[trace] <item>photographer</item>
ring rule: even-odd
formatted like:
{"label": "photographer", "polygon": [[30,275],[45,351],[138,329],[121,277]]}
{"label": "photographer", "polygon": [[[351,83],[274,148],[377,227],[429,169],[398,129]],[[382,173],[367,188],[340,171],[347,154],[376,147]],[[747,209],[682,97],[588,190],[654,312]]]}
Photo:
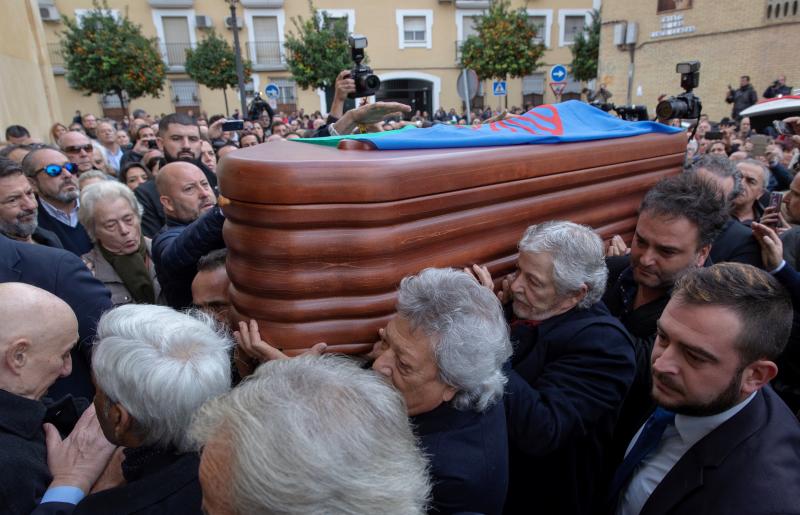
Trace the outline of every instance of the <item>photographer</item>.
{"label": "photographer", "polygon": [[750,77],[744,74],[740,79],[740,88],[734,91],[730,85],[728,87],[728,93],[725,99],[727,103],[733,104],[732,113],[731,117],[738,121],[740,118],[740,113],[757,102],[757,94],[750,82]]}
{"label": "photographer", "polygon": [[781,75],[768,87],[767,87],[763,94],[763,98],[773,98],[781,96],[790,95],[792,91],[791,87],[786,85],[785,75]]}

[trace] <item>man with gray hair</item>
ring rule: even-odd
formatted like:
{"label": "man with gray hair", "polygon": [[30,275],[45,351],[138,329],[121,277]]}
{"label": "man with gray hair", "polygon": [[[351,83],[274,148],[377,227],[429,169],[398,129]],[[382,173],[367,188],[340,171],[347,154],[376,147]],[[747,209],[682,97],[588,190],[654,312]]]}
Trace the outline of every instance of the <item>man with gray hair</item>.
{"label": "man with gray hair", "polygon": [[125,484],[84,497],[75,508],[75,513],[100,514],[113,513],[200,513],[202,496],[198,477],[199,457],[190,441],[188,433],[192,417],[205,402],[229,391],[231,380],[228,352],[231,342],[209,317],[198,312],[185,314],[162,306],[127,304],[109,311],[100,319],[92,359],[92,365],[97,389],[94,402],[101,428],[109,442],[125,448],[122,469]]}
{"label": "man with gray hair", "polygon": [[[712,263],[729,262],[740,262],[762,268],[762,262],[759,245],[748,228],[739,222],[731,215],[723,230],[713,243],[709,257]],[[729,204],[729,210],[732,215],[733,203],[742,193],[742,174],[727,157],[716,155],[704,155],[688,169],[688,173],[694,173],[715,185]]]}
{"label": "man with gray hair", "polygon": [[766,191],[771,175],[766,165],[755,159],[745,159],[734,164],[742,177],[742,191],[732,202],[731,214],[735,219],[748,226],[754,221],[759,221],[764,212],[765,207],[761,204],[760,200]]}
{"label": "man with gray hair", "polygon": [[[551,221],[529,227],[519,243],[518,269],[512,280],[505,279],[498,295],[503,301],[514,300],[511,338],[515,345],[505,400],[510,443],[510,485],[506,511],[513,512],[522,506],[544,513],[573,514],[592,514],[604,499],[606,480],[601,474],[618,413],[635,374],[635,357],[632,339],[619,321],[611,315],[601,300],[605,288],[607,273],[602,240],[591,228],[564,221]],[[489,273],[484,267],[475,267],[475,272],[487,288],[494,287]]]}
{"label": "man with gray hair", "polygon": [[506,421],[502,401],[503,390],[507,379],[502,367],[511,355],[511,345],[501,305],[492,293],[479,285],[466,273],[450,269],[426,269],[417,275],[402,279],[397,302],[397,314],[381,332],[380,352],[372,368],[388,378],[405,398],[407,409],[426,454],[430,456],[433,480],[433,509],[443,513],[465,512],[500,513],[504,504],[508,483],[508,451]]}
{"label": "man with gray hair", "polygon": [[191,433],[203,447],[200,469],[204,512],[210,515],[246,515],[264,513],[304,514],[309,513],[352,513],[398,515],[420,515],[425,512],[430,487],[426,471],[426,461],[419,449],[408,420],[402,396],[374,374],[341,357],[308,355],[290,359],[276,360],[260,366],[254,374],[232,391],[205,404],[196,417]]}

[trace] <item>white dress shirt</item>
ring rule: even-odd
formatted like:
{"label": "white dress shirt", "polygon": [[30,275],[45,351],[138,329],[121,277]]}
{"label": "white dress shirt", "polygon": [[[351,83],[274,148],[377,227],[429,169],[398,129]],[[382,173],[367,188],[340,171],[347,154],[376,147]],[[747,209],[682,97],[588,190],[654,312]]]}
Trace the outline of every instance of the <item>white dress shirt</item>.
{"label": "white dress shirt", "polygon": [[[756,396],[756,391],[745,400],[725,411],[711,416],[699,417],[677,414],[673,424],[667,427],[656,450],[643,460],[635,470],[630,481],[621,495],[616,511],[617,515],[638,515],[652,493],[663,479],[686,452],[704,437],[743,409]],[[643,424],[630,443],[626,451],[627,456],[644,428]]]}

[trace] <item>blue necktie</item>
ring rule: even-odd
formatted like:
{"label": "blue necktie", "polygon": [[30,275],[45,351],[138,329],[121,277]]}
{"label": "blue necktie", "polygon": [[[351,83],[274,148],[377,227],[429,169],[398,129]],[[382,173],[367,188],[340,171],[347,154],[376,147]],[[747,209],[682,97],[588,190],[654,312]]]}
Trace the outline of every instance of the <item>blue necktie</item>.
{"label": "blue necktie", "polygon": [[674,422],[675,414],[659,407],[649,418],[634,445],[617,470],[611,484],[609,501],[615,504],[622,489],[631,477],[636,468],[658,445],[666,428]]}

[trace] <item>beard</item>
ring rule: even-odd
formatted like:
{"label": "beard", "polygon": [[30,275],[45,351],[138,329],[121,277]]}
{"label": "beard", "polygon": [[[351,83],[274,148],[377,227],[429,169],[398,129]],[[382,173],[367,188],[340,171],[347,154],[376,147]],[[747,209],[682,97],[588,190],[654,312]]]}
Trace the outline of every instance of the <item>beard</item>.
{"label": "beard", "polygon": [[[712,416],[723,412],[735,406],[739,401],[741,381],[744,369],[744,367],[739,367],[735,373],[726,388],[713,399],[706,403],[682,404],[670,405],[658,402],[659,405],[675,413],[690,416],[699,417]],[[670,376],[658,376],[659,382],[675,390],[682,391],[671,380]]]}
{"label": "beard", "polygon": [[80,195],[79,190],[73,190],[71,191],[59,191],[54,197],[57,201],[64,203],[70,203],[76,200]]}
{"label": "beard", "polygon": [[[11,222],[0,221],[0,233],[4,234],[15,239],[27,239],[34,233],[38,226],[37,213],[39,212],[36,209],[24,212],[19,214],[15,220]],[[32,215],[33,215],[32,221],[27,222],[23,222],[21,218]]]}

